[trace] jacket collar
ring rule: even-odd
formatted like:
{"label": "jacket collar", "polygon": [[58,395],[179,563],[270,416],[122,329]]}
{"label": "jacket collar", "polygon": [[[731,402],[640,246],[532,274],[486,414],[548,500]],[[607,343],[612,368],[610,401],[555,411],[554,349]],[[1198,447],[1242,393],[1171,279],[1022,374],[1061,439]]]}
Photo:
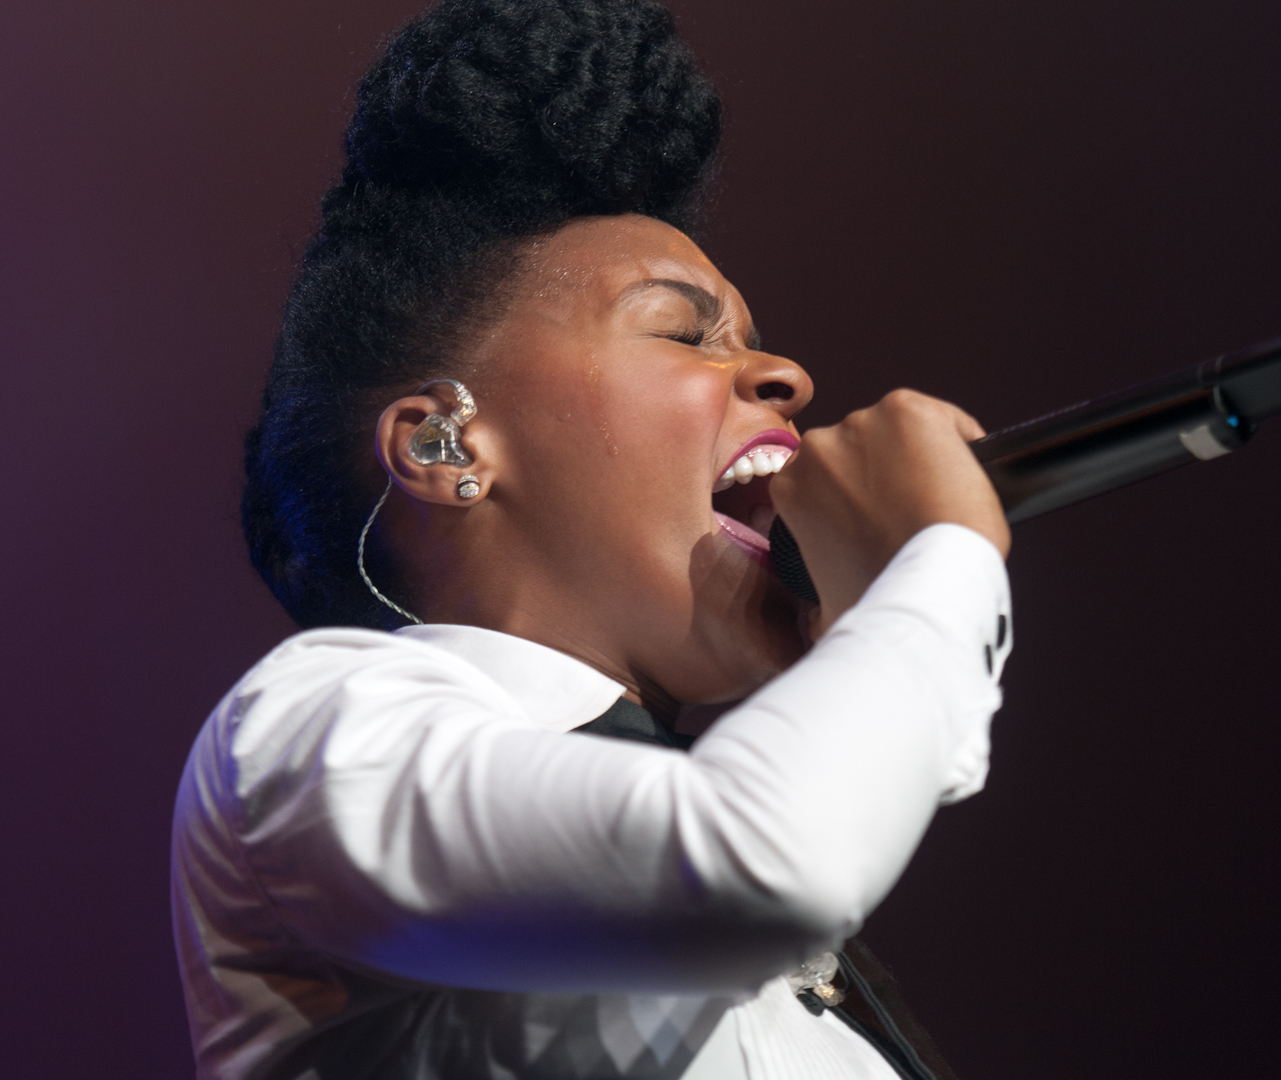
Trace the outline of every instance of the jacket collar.
{"label": "jacket collar", "polygon": [[623,695],[625,687],[586,664],[557,650],[508,634],[472,626],[449,624],[431,624],[403,627],[395,635],[425,643],[452,654],[484,673],[517,701],[536,724],[558,732],[569,731],[601,716]]}

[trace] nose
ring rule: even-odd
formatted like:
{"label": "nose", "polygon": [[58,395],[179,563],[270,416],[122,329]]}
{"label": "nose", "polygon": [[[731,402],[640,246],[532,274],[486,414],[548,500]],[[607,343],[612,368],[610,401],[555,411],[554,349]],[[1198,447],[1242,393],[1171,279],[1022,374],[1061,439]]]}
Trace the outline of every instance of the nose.
{"label": "nose", "polygon": [[739,397],[752,404],[766,403],[788,422],[809,403],[813,396],[813,383],[804,369],[791,360],[758,351],[746,353],[747,358],[735,381],[735,390]]}

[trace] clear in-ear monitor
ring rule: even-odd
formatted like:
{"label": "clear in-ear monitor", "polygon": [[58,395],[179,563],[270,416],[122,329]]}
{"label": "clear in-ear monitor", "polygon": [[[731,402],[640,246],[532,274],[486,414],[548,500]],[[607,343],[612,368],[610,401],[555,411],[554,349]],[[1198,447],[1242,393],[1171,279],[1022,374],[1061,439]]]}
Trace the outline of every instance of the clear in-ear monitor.
{"label": "clear in-ear monitor", "polygon": [[[451,379],[436,379],[423,384],[415,393],[419,394],[435,385],[446,384],[452,387],[458,404],[448,417],[431,413],[413,432],[407,446],[408,456],[417,463],[428,466],[438,464],[470,466],[474,459],[460,441],[461,430],[477,413],[474,397],[461,382]],[[357,565],[360,576],[373,596],[381,603],[412,623],[422,625],[422,620],[383,594],[372,581],[365,567],[365,548],[367,538],[377,516],[393,489],[393,481],[389,475],[385,489],[368,517],[360,534],[357,547]],[[456,491],[461,499],[470,499],[479,495],[479,481],[475,476],[467,475],[459,479]]]}
{"label": "clear in-ear monitor", "polygon": [[451,417],[434,414],[427,417],[414,432],[407,447],[408,454],[416,463],[426,466],[441,464],[465,467],[473,463],[473,459],[459,441],[460,429],[456,421]]}
{"label": "clear in-ear monitor", "polygon": [[451,379],[439,379],[424,384],[416,393],[420,393],[434,385],[447,384],[453,388],[458,404],[448,417],[437,414],[429,415],[414,432],[407,447],[408,454],[416,463],[427,466],[441,464],[467,467],[475,460],[460,441],[461,428],[476,415],[474,398],[461,382]]}

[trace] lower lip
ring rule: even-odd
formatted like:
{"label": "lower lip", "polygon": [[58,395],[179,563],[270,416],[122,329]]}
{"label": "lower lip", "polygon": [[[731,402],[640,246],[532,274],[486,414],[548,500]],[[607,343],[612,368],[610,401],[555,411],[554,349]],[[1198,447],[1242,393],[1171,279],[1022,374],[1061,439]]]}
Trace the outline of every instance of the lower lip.
{"label": "lower lip", "polygon": [[768,539],[749,527],[719,512],[713,512],[721,529],[736,545],[762,566],[770,566],[770,545]]}

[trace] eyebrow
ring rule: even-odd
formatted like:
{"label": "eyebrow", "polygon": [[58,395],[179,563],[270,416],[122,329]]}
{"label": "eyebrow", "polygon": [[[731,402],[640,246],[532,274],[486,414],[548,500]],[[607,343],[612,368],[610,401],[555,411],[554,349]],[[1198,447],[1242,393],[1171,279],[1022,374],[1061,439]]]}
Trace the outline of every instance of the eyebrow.
{"label": "eyebrow", "polygon": [[694,308],[700,322],[713,323],[719,318],[722,308],[721,301],[706,289],[686,281],[675,279],[644,279],[631,284],[623,292],[623,297],[656,286],[673,290],[689,301]]}
{"label": "eyebrow", "polygon": [[[623,296],[655,286],[671,289],[689,301],[694,308],[700,324],[711,325],[719,320],[723,306],[721,300],[707,290],[692,283],[678,279],[645,279],[633,283],[624,290]],[[753,325],[746,335],[748,349],[759,350],[761,345],[760,334]]]}

